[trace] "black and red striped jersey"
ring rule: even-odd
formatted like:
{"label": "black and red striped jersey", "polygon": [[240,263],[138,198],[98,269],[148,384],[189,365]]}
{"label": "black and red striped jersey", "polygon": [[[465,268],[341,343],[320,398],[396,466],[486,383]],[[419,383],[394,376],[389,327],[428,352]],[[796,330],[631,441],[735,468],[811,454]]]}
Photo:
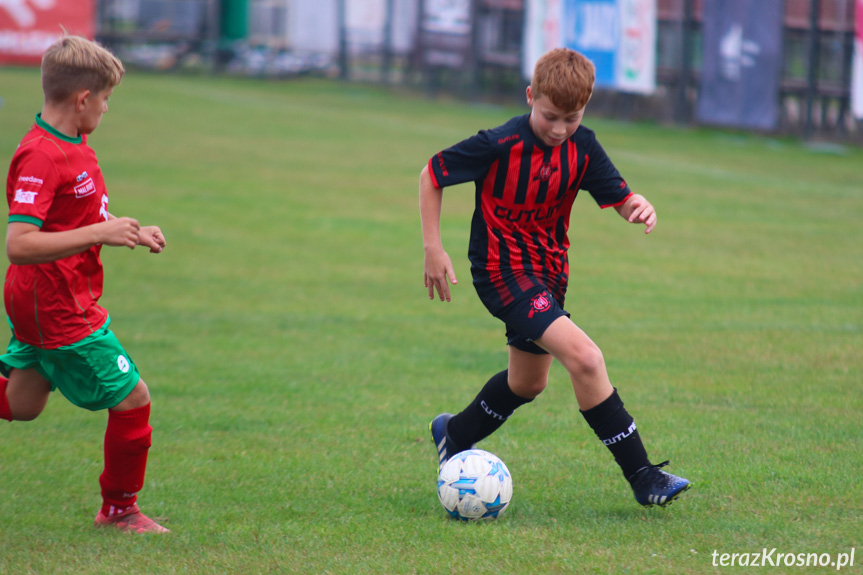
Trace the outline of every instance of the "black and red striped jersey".
{"label": "black and red striped jersey", "polygon": [[474,214],[472,220],[469,253],[474,284],[484,303],[495,316],[520,295],[540,285],[550,290],[562,306],[568,279],[568,231],[571,208],[579,190],[587,190],[601,208],[623,204],[632,192],[597,140],[593,131],[581,125],[560,147],[549,147],[534,135],[527,114],[516,117],[499,127],[482,131],[435,155],[429,160],[429,171],[434,184],[438,189],[474,180],[476,189]]}

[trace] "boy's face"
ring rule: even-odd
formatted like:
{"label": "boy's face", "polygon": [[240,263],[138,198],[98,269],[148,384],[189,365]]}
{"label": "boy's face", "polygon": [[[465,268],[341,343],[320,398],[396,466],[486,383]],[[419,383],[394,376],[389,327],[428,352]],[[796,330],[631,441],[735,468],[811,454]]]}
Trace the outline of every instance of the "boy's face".
{"label": "boy's face", "polygon": [[79,122],[78,131],[82,134],[89,134],[93,132],[99,124],[103,116],[108,110],[108,100],[113,92],[114,87],[110,87],[100,92],[96,93],[88,91],[79,94],[76,101],[79,114]]}
{"label": "boy's face", "polygon": [[558,108],[546,97],[533,98],[531,87],[529,85],[526,90],[527,102],[532,109],[530,116],[530,125],[535,135],[545,144],[552,147],[559,146],[574,133],[581,123],[585,109],[565,111]]}

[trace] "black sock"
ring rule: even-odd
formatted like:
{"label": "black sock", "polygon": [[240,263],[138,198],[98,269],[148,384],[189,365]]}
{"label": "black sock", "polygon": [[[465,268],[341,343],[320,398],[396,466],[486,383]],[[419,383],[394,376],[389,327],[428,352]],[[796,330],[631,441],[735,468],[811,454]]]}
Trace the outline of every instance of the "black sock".
{"label": "black sock", "polygon": [[470,405],[450,420],[447,431],[450,440],[458,450],[468,449],[473,444],[487,437],[500,427],[518,407],[531,401],[518,396],[508,387],[508,369],[491,377]]}
{"label": "black sock", "polygon": [[599,438],[610,450],[624,475],[628,479],[643,467],[650,465],[646,452],[633,419],[626,410],[615,388],[613,394],[607,399],[598,405],[581,413]]}

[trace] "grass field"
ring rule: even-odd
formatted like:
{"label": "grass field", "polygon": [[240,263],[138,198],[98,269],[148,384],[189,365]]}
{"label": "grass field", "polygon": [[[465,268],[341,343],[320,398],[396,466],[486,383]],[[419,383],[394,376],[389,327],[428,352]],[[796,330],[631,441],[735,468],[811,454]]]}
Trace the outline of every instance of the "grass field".
{"label": "grass field", "polygon": [[[515,498],[502,521],[466,525],[448,520],[435,495],[436,461],[426,427],[434,414],[461,409],[507,358],[502,330],[473,293],[466,255],[473,186],[454,187],[445,194],[443,236],[460,280],[450,304],[426,300],[416,188],[421,167],[438,150],[524,110],[439,101],[320,80],[286,82],[158,76],[132,72],[115,92],[102,125],[92,136],[111,194],[110,211],[162,226],[170,243],[163,254],[105,248],[106,288],[102,303],[112,312],[112,327],[138,364],[153,396],[154,443],[140,504],[174,531],[170,536],[140,537],[94,530],[105,414],[78,410],[55,393],[42,417],[31,423],[0,423],[0,574],[91,574],[716,573],[720,554],[761,552],[839,554],[856,550],[855,563],[842,572],[863,573],[863,393],[863,150],[815,150],[797,142],[715,131],[587,120],[631,186],[656,204],[660,224],[650,237],[582,195],[571,222],[571,277],[568,310],[599,345],[655,462],[671,459],[671,470],[692,480],[694,488],[667,510],[638,507],[611,457],[581,418],[565,373],[555,365],[548,390],[480,446],[501,455],[515,477]],[[42,102],[37,70],[2,69],[0,73],[0,156],[4,169]],[[780,564],[768,573],[836,572],[836,567],[787,567]]]}

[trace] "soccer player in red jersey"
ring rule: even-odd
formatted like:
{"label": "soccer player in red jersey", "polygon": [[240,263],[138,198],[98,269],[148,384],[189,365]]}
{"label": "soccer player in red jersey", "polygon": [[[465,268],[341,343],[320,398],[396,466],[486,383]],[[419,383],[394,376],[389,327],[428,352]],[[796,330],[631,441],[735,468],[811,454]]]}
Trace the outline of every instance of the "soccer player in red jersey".
{"label": "soccer player in red jersey", "polygon": [[109,410],[104,446],[105,466],[100,478],[102,505],[95,518],[96,526],[110,526],[124,531],[161,533],[169,531],[140,512],[137,503],[137,492],[142,488],[151,436],[149,391],[132,360],[109,328],[109,313],[98,304],[103,289],[103,272],[100,257],[101,246],[147,247],[153,253],[160,253],[167,244],[158,226],[142,226],[134,218],[113,216],[108,210],[108,195],[96,156],[86,142],[108,109],[108,99],[126,71],[121,62],[106,49],[84,38],[67,35],[48,48],[42,60],[43,109],[13,156],[6,184],[9,215],[6,245],[9,262],[4,289],[5,307],[13,334],[6,352],[0,360],[0,418],[19,421],[33,420],[42,412],[52,391],[57,388],[75,405],[91,410]]}
{"label": "soccer player in red jersey", "polygon": [[628,222],[644,225],[649,234],[657,223],[655,208],[641,195],[632,193],[590,129],[580,124],[593,89],[595,69],[587,57],[562,47],[540,57],[525,96],[532,111],[493,129],[482,131],[433,156],[421,173],[419,191],[425,257],[424,274],[429,299],[451,300],[449,283],[458,284],[450,257],[443,248],[439,231],[444,187],[475,181],[475,208],[471,228],[469,254],[474,285],[487,310],[505,324],[509,348],[508,368],[491,377],[472,402],[458,415],[440,414],[429,425],[441,465],[452,455],[469,448],[498,429],[518,407],[531,401],[545,389],[552,360],[557,359],[568,372],[581,412],[600,440],[609,448],[641,505],[666,505],[689,487],[689,481],[659,469],[667,464],[651,465],[635,424],[610,381],[601,351],[563,308],[568,281],[569,215],[579,190],[586,189],[601,208],[612,207]]}

